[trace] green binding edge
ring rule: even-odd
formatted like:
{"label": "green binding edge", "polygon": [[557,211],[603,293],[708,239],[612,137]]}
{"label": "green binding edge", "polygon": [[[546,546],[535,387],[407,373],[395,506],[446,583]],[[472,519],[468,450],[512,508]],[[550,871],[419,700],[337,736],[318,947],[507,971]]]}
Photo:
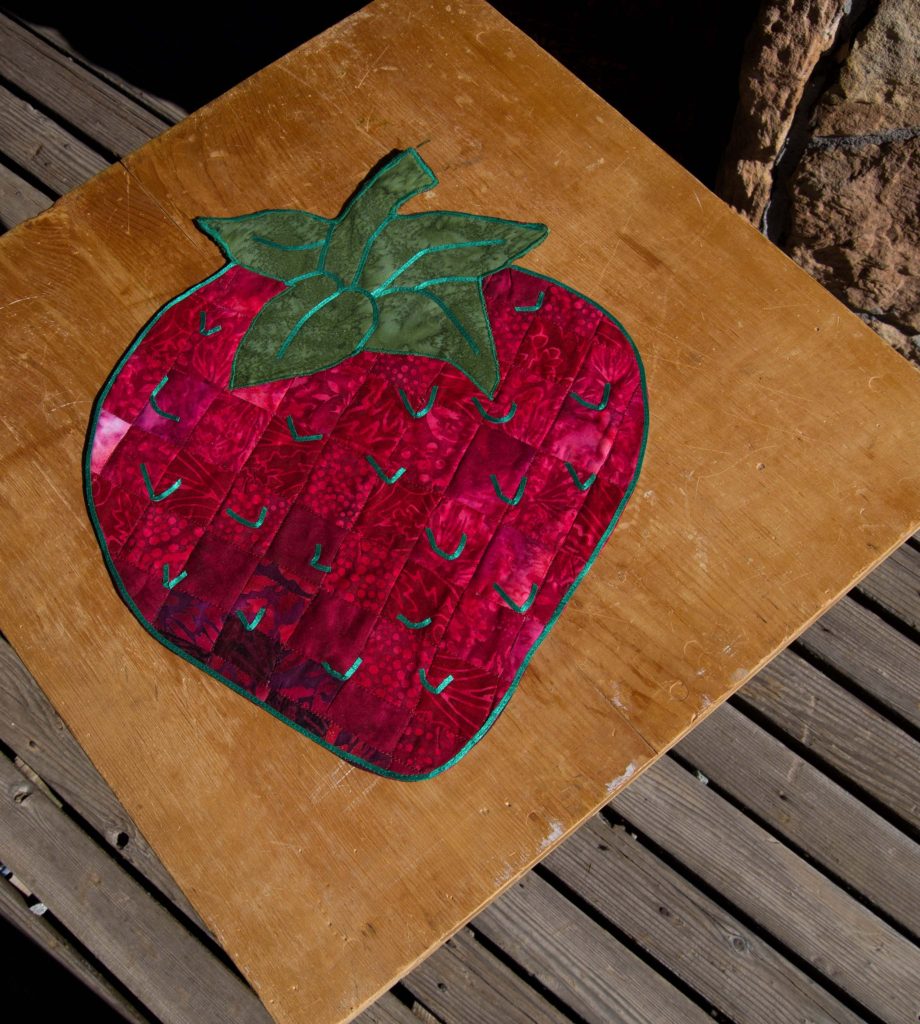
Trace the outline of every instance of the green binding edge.
{"label": "green binding edge", "polygon": [[586,563],[561,599],[556,609],[524,658],[508,690],[473,737],[450,759],[427,773],[407,774],[391,771],[338,748],[305,729],[274,708],[196,659],[163,636],[143,616],[127,592],[113,562],[97,517],[92,497],[91,456],[99,415],[109,391],[129,358],[162,315],[179,302],[223,275],[237,264],[230,262],[216,272],[171,300],[159,310],[145,326],[118,363],[95,401],[84,453],[84,494],[91,521],[107,568],[121,597],[147,632],[168,649],[306,737],[341,758],[382,776],[407,781],[419,781],[432,778],[456,764],[483,738],[513,695],[535,652],[552,628],[568,602],[596,560],[617,523],[638,482],[646,451],[649,428],[649,414],[645,369],[639,352],[631,336],[621,322],[597,302],[556,279],[522,267],[512,266],[514,270],[559,286],[594,306],[617,326],[628,340],[637,361],[643,398],[644,423],[642,440],[634,474],[614,515]]}

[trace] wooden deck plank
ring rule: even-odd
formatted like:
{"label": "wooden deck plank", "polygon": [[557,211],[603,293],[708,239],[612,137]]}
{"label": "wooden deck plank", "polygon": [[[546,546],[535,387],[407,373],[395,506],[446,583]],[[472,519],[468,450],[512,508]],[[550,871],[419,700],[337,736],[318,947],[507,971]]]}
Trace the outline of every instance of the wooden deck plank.
{"label": "wooden deck plank", "polygon": [[169,122],[139,105],[26,28],[0,12],[0,75],[23,90],[49,110],[118,157],[137,148],[169,126]]}
{"label": "wooden deck plank", "polygon": [[0,162],[0,233],[31,217],[52,206],[53,199],[40,191],[21,178],[6,166]]}
{"label": "wooden deck plank", "polygon": [[736,699],[742,708],[751,708],[805,747],[916,829],[920,828],[920,745],[892,723],[837,685],[816,668],[790,651],[784,651],[766,667]]}
{"label": "wooden deck plank", "polygon": [[89,759],[7,643],[0,639],[0,740],[18,753],[29,765],[66,803],[196,925],[207,931],[203,922]]}
{"label": "wooden deck plank", "polygon": [[845,598],[831,609],[798,639],[800,646],[826,664],[844,675],[883,705],[914,726],[920,729],[920,650],[917,645],[878,616],[851,599]]}
{"label": "wooden deck plank", "polygon": [[[125,996],[72,945],[45,916],[37,916],[26,907],[20,894],[4,879],[0,879],[0,915],[19,929],[24,936],[36,944],[58,963],[69,971],[106,1004],[122,1016],[130,1024],[156,1024],[152,1019],[138,1012]],[[4,958],[4,971],[14,970],[15,956],[10,958],[8,953]],[[31,1008],[33,1020],[41,1005],[40,997]],[[0,839],[0,861],[3,855],[2,844]],[[51,1002],[52,1012],[57,1010],[57,1006]]]}
{"label": "wooden deck plank", "polygon": [[370,1007],[354,1019],[354,1024],[420,1024],[419,1019],[391,993],[385,993]]}
{"label": "wooden deck plank", "polygon": [[610,1024],[611,1020],[625,1024],[712,1024],[708,1013],[690,1000],[642,960],[594,922],[534,873],[530,873],[511,887],[475,919],[474,926],[541,982],[588,1024]]}
{"label": "wooden deck plank", "polygon": [[570,1024],[570,1019],[557,1010],[478,942],[469,928],[464,928],[414,970],[403,980],[404,987],[439,1019],[455,1024],[494,1024],[497,1020],[505,1024]]}
{"label": "wooden deck plank", "polygon": [[83,944],[165,1024],[225,1024],[228,1019],[237,1024],[267,1024],[269,1017],[254,993],[164,910],[76,825],[6,759],[0,756],[0,830],[3,862],[46,904],[66,928],[79,935]]}
{"label": "wooden deck plank", "polygon": [[726,705],[683,739],[676,752],[775,831],[904,926],[916,930],[920,924],[920,846],[735,709]]}
{"label": "wooden deck plank", "polygon": [[59,125],[0,85],[0,151],[25,168],[56,196],[68,192],[108,166],[107,160],[78,140]]}
{"label": "wooden deck plank", "polygon": [[[465,918],[505,880],[521,870],[750,672],[902,534],[916,504],[910,486],[879,468],[895,461],[890,429],[912,404],[899,368],[850,317],[835,332],[834,388],[856,398],[853,418],[870,426],[847,435],[845,459],[820,459],[839,438],[803,396],[815,393],[810,335],[839,315],[840,308],[612,114],[486,8],[440,9],[422,22],[411,4],[388,5],[385,18],[370,11],[231,94],[226,117],[217,103],[169,142],[133,158],[66,202],[60,213],[29,228],[29,246],[40,241],[55,262],[34,313],[81,367],[34,363],[21,379],[76,404],[89,401],[108,356],[121,349],[145,307],[177,290],[173,285],[208,261],[203,241],[189,232],[188,214],[253,199],[303,202],[329,212],[341,181],[391,146],[432,136],[431,161],[452,164],[462,176],[438,189],[445,204],[488,194],[496,212],[512,212],[525,192],[554,225],[542,268],[564,267],[569,280],[638,323],[658,400],[648,477],[611,551],[529,671],[530,687],[479,759],[487,767],[402,796],[301,749],[236,706],[168,666],[118,624],[125,611],[99,587],[84,523],[39,531],[85,586],[67,577],[35,588],[43,611],[9,623],[26,657],[42,662],[41,677],[134,812],[145,817],[186,888],[220,921],[227,948],[279,997],[278,1013],[295,1020],[300,1007],[288,983],[303,967],[278,951],[320,959],[322,978],[349,984],[355,962],[368,996]],[[30,509],[50,508],[50,485],[72,510],[81,504],[70,483],[85,411],[70,405],[13,451]],[[267,863],[275,883],[306,875],[347,895],[347,913],[315,915],[316,893],[295,891],[268,916],[253,889]],[[374,66],[355,91],[344,68],[364,70],[377,47],[393,43],[386,60],[418,69],[418,49],[443,55],[425,74],[426,95],[390,84],[383,103]],[[525,146],[505,131],[482,129],[519,114],[522,102],[548,115],[544,149]],[[380,902],[396,909],[371,938],[350,934],[348,971],[328,924],[376,914]],[[273,102],[290,144],[275,165],[262,150],[267,107]],[[42,569],[28,562],[29,543],[11,559],[10,592],[19,596]],[[458,108],[444,124],[430,112],[457,101],[457,69],[469,75],[475,113]],[[867,490],[867,531],[855,531],[849,484]],[[78,660],[91,663],[93,676],[85,690],[54,667]],[[281,807],[266,779],[296,778],[299,799]],[[78,280],[92,307],[73,317],[66,282]],[[761,413],[782,422],[765,442],[784,458],[764,462]],[[0,522],[22,539],[24,510],[3,507]],[[725,386],[727,372],[739,416],[714,415]],[[27,329],[21,303],[4,310],[4,331]],[[765,345],[793,354],[751,371]],[[74,341],[73,323],[93,323],[93,346]],[[361,830],[338,812],[344,799],[360,807]],[[687,322],[705,324],[691,345],[674,331]],[[64,633],[81,652],[79,659],[60,657]],[[324,96],[307,119],[298,116],[310,94]],[[21,452],[42,453],[43,481]],[[439,847],[411,845],[438,827]],[[573,686],[583,695],[576,715],[566,715]],[[571,203],[572,181],[596,201]],[[389,129],[367,120],[368,108],[386,116]],[[686,531],[688,500],[694,502],[694,536]],[[615,238],[620,257],[601,272]],[[148,792],[144,775],[171,783]],[[675,231],[695,243],[674,249]],[[629,227],[638,209],[642,241]],[[329,996],[329,1014],[349,1009]],[[851,477],[836,490],[842,461]],[[215,867],[214,850],[235,853]],[[776,294],[799,302],[776,309]],[[737,544],[741,523],[752,545]],[[619,703],[635,732],[616,717]],[[777,395],[791,404],[777,417]],[[687,445],[688,430],[706,446]],[[408,916],[414,943],[403,937]],[[540,751],[524,744],[540,735]]]}
{"label": "wooden deck plank", "polygon": [[26,26],[39,37],[49,43],[62,54],[68,56],[98,77],[160,116],[167,123],[172,124],[181,120],[189,113],[176,103],[148,92],[76,51],[64,35],[52,26],[21,20],[17,22]]}
{"label": "wooden deck plank", "polygon": [[902,546],[873,573],[860,584],[859,589],[883,608],[915,631],[920,631],[920,549],[907,544]]}
{"label": "wooden deck plank", "polygon": [[892,1024],[913,1020],[920,1006],[920,950],[815,869],[670,759],[662,759],[615,800],[614,809],[734,905],[879,1018]]}
{"label": "wooden deck plank", "polygon": [[802,1024],[860,1024],[861,1019],[767,943],[627,833],[623,826],[610,826],[601,816],[596,816],[546,858],[545,867],[736,1024]]}

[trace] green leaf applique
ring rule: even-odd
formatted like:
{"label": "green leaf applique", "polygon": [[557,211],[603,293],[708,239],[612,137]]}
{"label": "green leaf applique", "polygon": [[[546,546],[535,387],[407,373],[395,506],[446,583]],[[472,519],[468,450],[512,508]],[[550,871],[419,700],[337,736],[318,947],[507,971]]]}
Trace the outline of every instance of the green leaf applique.
{"label": "green leaf applique", "polygon": [[289,282],[317,269],[332,223],[328,219],[303,211],[292,209],[288,210],[268,210],[227,218],[196,218],[196,225],[217,243],[228,259],[263,275],[280,281]]}
{"label": "green leaf applique", "polygon": [[451,363],[460,370],[482,391],[491,398],[499,382],[499,370],[494,344],[479,280],[467,281],[461,279],[443,281],[424,288],[394,288],[382,294],[378,301],[379,314],[377,328],[365,346],[371,351],[383,353],[425,355]]}
{"label": "green leaf applique", "polygon": [[482,278],[507,266],[546,238],[545,225],[449,211],[399,214],[402,204],[437,184],[437,178],[414,148],[399,153],[372,176],[333,221],[301,211],[268,211],[235,218],[198,218],[198,225],[217,241],[229,259],[287,284],[288,288],[266,303],[245,334],[234,357],[230,386],[236,388],[307,375],[327,369],[364,350],[383,353],[424,356],[451,363],[490,398],[499,382],[500,370],[482,291]]}

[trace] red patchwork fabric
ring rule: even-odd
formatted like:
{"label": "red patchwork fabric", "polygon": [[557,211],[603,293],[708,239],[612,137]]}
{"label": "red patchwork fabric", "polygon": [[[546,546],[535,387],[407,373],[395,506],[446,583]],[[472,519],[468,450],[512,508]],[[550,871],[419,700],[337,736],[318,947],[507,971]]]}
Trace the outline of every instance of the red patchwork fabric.
{"label": "red patchwork fabric", "polygon": [[[147,630],[171,649],[339,755],[365,768],[399,779],[429,778],[456,762],[488,731],[510,697],[532,655],[609,535],[638,476],[647,430],[645,383],[637,351],[621,326],[596,303],[541,275],[507,265],[481,275],[478,286],[494,346],[496,382],[491,392],[470,375],[492,373],[482,358],[481,338],[456,312],[444,330],[465,332],[471,350],[461,357],[403,352],[398,331],[375,351],[373,335],[334,365],[240,385],[231,381],[258,340],[259,317],[279,296],[292,295],[300,277],[275,278],[265,270],[307,259],[314,243],[292,244],[285,221],[276,243],[247,239],[239,260],[231,259],[239,227],[224,227],[228,266],[166,306],[137,339],[104,388],[93,414],[85,469],[90,513],[115,583]],[[402,272],[432,318],[454,297],[397,257],[367,262],[377,276],[348,299],[359,316],[364,301],[375,306],[402,293],[389,279]],[[306,361],[295,323],[275,355],[257,353],[267,376],[286,359]],[[357,287],[321,268],[314,286],[337,300]]]}

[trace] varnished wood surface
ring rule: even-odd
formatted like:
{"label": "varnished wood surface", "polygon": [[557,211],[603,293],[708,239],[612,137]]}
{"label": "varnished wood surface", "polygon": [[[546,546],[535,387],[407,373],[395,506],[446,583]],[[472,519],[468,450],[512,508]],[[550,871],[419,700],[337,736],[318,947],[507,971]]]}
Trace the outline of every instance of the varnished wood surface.
{"label": "varnished wood surface", "polygon": [[[0,244],[5,411],[0,538],[15,557],[3,591],[2,625],[190,895],[281,1019],[346,1013],[476,908],[738,683],[916,523],[917,478],[904,475],[905,449],[890,436],[916,420],[916,382],[863,327],[612,113],[486,9],[465,4],[420,21],[415,3],[375,7],[244,86]],[[426,156],[443,176],[436,205],[547,219],[554,235],[530,263],[593,295],[625,319],[647,359],[654,417],[648,465],[630,511],[494,731],[472,756],[428,788],[392,785],[351,771],[212,683],[181,667],[143,636],[107,586],[79,500],[79,451],[91,397],[139,324],[158,304],[215,266],[213,252],[189,230],[189,216],[292,203],[334,213],[346,183],[386,150],[427,136]],[[287,986],[318,961],[326,992]],[[285,894],[269,922],[258,897],[268,886]],[[834,363],[814,334],[835,327]],[[388,68],[414,69],[414,90],[396,79]],[[284,128],[284,136],[265,130],[264,109]]]}

